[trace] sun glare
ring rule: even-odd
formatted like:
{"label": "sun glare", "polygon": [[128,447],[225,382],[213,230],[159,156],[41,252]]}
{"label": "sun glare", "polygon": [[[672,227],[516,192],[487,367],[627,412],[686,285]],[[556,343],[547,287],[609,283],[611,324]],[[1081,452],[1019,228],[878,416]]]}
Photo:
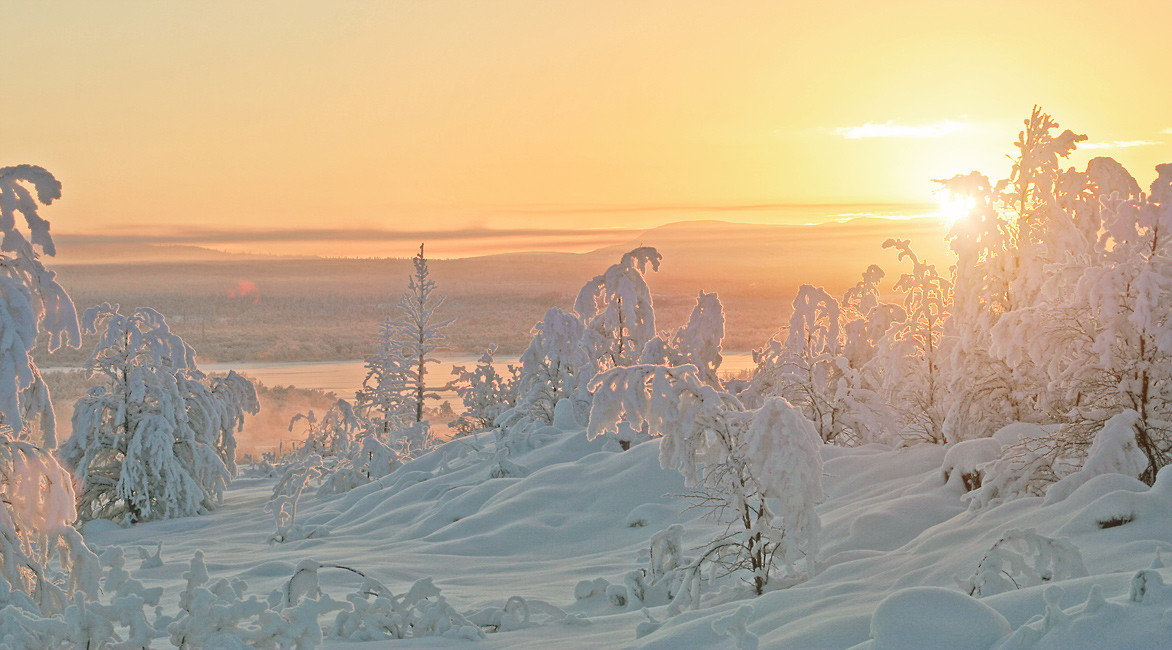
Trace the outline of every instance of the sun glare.
{"label": "sun glare", "polygon": [[937,199],[939,203],[938,217],[949,226],[968,215],[975,205],[975,201],[972,197],[959,194],[953,194],[949,189],[941,189],[937,194]]}

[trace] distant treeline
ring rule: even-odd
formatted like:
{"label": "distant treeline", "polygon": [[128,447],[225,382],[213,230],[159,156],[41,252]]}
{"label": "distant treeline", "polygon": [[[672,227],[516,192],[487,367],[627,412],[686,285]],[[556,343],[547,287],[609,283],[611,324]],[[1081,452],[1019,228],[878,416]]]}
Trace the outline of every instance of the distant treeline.
{"label": "distant treeline", "polygon": [[[159,262],[55,265],[61,282],[80,310],[102,302],[120,303],[126,310],[148,305],[164,314],[173,331],[196,348],[201,362],[360,360],[371,351],[378,325],[393,312],[410,273],[410,260],[307,259],[230,259],[219,261]],[[727,318],[726,350],[743,352],[762,346],[786,320],[799,277],[839,292],[854,283],[861,259],[883,258],[879,242],[891,222],[869,221],[865,223],[799,227],[750,226],[734,224],[680,224],[647,232],[639,243],[654,243],[665,256],[660,272],[647,274],[660,330],[682,325],[700,289],[719,292]],[[585,254],[537,253],[432,261],[432,275],[446,299],[439,316],[458,320],[447,332],[452,354],[477,354],[496,342],[501,358],[518,355],[529,342],[531,328],[552,304],[570,309],[582,279],[602,272],[622,250],[618,247]],[[78,366],[88,357],[91,340],[80,350],[64,350],[48,356],[39,345],[37,362],[46,367]],[[938,225],[897,222],[899,232],[929,231]]]}

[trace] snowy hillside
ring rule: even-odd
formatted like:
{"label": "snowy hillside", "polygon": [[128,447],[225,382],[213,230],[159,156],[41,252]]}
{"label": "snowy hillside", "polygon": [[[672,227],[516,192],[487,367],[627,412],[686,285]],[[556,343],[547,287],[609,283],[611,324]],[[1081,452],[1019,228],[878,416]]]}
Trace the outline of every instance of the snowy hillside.
{"label": "snowy hillside", "polygon": [[[529,624],[487,635],[480,647],[582,648],[587,647],[736,647],[732,636],[717,635],[713,624],[749,604],[748,631],[760,638],[760,647],[845,648],[868,641],[872,629],[903,636],[875,641],[877,647],[983,647],[1015,628],[1014,647],[1157,647],[1172,636],[1172,596],[1158,587],[1131,601],[1133,576],[1152,565],[1158,550],[1172,558],[1172,474],[1165,471],[1153,488],[1119,475],[1099,476],[1056,504],[1029,497],[977,511],[966,510],[960,485],[943,479],[944,449],[925,445],[896,451],[877,445],[854,448],[823,447],[826,501],[817,508],[823,523],[819,573],[813,580],[750,599],[740,599],[668,618],[666,602],[647,609],[663,626],[639,639],[635,630],[648,619],[626,594],[625,575],[645,566],[650,537],[673,524],[683,524],[685,553],[703,544],[718,527],[689,508],[680,474],[658,467],[659,441],[649,441],[624,452],[604,450],[602,439],[588,443],[584,429],[548,435],[543,445],[511,457],[516,476],[490,478],[500,468],[490,436],[449,442],[381,480],[336,497],[303,497],[298,523],[323,529],[318,537],[270,545],[271,525],[263,509],[274,480],[242,477],[230,487],[224,508],[208,516],[148,523],[127,529],[99,520],[85,527],[86,542],[98,552],[115,546],[152,552],[161,541],[163,566],[137,569],[136,559],[128,563],[133,578],[164,588],[163,611],[172,611],[186,581],[179,578],[196,550],[203,550],[211,578],[242,578],[250,595],[284,588],[300,562],[308,558],[361,570],[399,593],[428,576],[455,608],[466,614],[504,606],[512,596],[526,600]],[[1035,529],[1039,535],[1066,539],[1078,549],[1088,575],[975,599],[962,590],[992,546],[1012,529]],[[322,569],[321,584],[337,600],[358,587],[354,574]],[[449,647],[456,641],[419,639],[394,642],[405,647]],[[1028,620],[1046,614],[1036,633],[1025,633]],[[1122,526],[1100,528],[1111,518],[1132,518]],[[333,640],[322,647],[369,647]],[[600,579],[611,585],[581,587],[578,583]],[[948,593],[903,591],[930,586]],[[1092,612],[1081,612],[1093,589]],[[882,603],[888,613],[872,621]],[[718,581],[729,589],[736,579]]]}

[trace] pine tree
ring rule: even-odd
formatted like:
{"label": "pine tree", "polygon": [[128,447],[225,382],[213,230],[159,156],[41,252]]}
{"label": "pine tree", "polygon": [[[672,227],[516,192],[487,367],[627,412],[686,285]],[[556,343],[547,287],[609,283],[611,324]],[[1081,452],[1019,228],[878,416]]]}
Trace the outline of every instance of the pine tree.
{"label": "pine tree", "polygon": [[357,392],[355,401],[359,409],[376,429],[377,433],[385,438],[407,427],[414,419],[414,388],[411,384],[411,369],[410,360],[404,356],[399,324],[387,317],[380,329],[377,344],[377,351],[365,359],[366,374],[362,388]]}
{"label": "pine tree", "polygon": [[435,293],[436,284],[431,278],[422,243],[419,254],[413,258],[414,273],[409,277],[407,290],[398,302],[399,320],[385,322],[380,332],[378,352],[367,359],[368,374],[363,389],[358,395],[358,402],[371,418],[387,432],[411,422],[423,422],[426,400],[439,398],[433,390],[429,389],[426,381],[427,365],[439,362],[433,354],[445,344],[443,332],[455,320],[438,321],[436,313],[445,298]]}

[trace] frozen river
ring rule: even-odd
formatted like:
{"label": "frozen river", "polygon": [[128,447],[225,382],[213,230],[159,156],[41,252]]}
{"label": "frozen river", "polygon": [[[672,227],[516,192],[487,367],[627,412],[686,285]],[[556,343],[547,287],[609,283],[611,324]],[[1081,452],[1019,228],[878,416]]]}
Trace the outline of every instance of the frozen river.
{"label": "frozen river", "polygon": [[[200,369],[207,373],[235,370],[269,386],[287,385],[335,392],[339,397],[350,398],[361,387],[365,374],[364,362],[360,360],[347,361],[311,362],[201,364]],[[439,364],[428,364],[428,384],[440,385],[452,379],[451,366],[456,365],[474,366],[479,356],[441,356]],[[736,373],[753,367],[751,353],[731,353],[725,355],[721,368],[721,373]],[[502,373],[510,362],[516,364],[516,360],[502,359],[496,364]],[[441,393],[441,398],[455,400],[454,393]]]}

